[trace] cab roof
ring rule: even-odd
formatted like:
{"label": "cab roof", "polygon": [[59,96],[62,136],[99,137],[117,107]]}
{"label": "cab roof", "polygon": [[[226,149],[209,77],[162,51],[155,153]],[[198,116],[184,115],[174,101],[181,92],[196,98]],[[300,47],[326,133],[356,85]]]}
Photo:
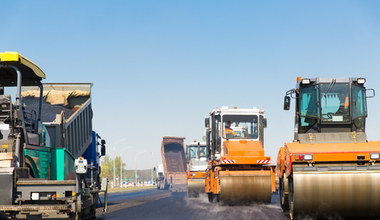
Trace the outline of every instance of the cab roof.
{"label": "cab roof", "polygon": [[[299,78],[299,81],[297,78],[297,86],[295,87],[299,87],[301,84],[305,85],[312,84],[331,83],[351,83],[363,85],[365,83],[366,79],[362,77],[358,78],[326,78],[319,77],[315,78]],[[361,79],[363,83],[359,83]],[[308,83],[303,83],[306,82]]]}
{"label": "cab roof", "polygon": [[[188,144],[186,145],[188,146],[198,146],[198,142],[193,142]],[[203,142],[199,142],[200,146],[206,146],[206,142],[202,141]]]}
{"label": "cab roof", "polygon": [[17,75],[15,71],[11,66],[17,67],[20,71],[22,76],[22,86],[32,86],[39,85],[41,80],[46,78],[45,73],[34,63],[16,52],[2,52],[0,55],[0,86],[17,86]]}
{"label": "cab roof", "polygon": [[242,108],[240,109],[235,107],[231,108],[230,108],[227,106],[223,106],[218,108],[217,108],[213,110],[210,114],[214,113],[225,114],[237,115],[244,114],[244,115],[249,114],[264,114],[264,109],[252,108]]}

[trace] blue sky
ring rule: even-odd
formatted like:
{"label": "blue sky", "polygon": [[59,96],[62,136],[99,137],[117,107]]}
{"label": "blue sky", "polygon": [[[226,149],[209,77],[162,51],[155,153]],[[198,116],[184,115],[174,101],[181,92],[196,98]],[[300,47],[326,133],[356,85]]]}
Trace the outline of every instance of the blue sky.
{"label": "blue sky", "polygon": [[[47,75],[45,82],[94,82],[93,92],[94,128],[106,140],[110,156],[121,155],[128,168],[151,168],[161,160],[160,145],[163,136],[184,136],[187,142],[201,139],[204,134],[204,116],[214,108],[219,106],[256,107],[265,108],[268,121],[265,140],[265,150],[274,163],[279,148],[287,141],[292,141],[294,111],[282,111],[284,93],[295,86],[297,76],[308,77],[367,77],[367,87],[379,90],[380,72],[380,2],[376,1],[143,1],[1,1],[2,17],[0,21],[0,51],[18,51],[39,65]],[[369,117],[367,121],[367,132],[369,140],[379,140],[380,135],[377,131],[380,118],[376,113],[380,106],[379,97],[369,100]]]}

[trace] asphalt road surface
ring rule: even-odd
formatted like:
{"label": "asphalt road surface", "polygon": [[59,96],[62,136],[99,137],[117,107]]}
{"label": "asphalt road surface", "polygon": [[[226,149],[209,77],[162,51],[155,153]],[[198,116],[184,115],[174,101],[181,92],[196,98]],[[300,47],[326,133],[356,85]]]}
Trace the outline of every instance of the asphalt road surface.
{"label": "asphalt road surface", "polygon": [[186,193],[171,193],[167,191],[157,190],[147,190],[143,191],[127,193],[109,194],[109,204],[108,213],[102,213],[102,209],[98,207],[97,214],[97,219],[156,219],[176,219],[192,220],[215,219],[231,219],[235,220],[256,219],[264,220],[283,219],[289,219],[289,217],[281,213],[279,198],[276,193],[273,194],[271,204],[257,204],[245,206],[231,206],[214,203],[209,203],[206,194],[197,198],[187,198]]}

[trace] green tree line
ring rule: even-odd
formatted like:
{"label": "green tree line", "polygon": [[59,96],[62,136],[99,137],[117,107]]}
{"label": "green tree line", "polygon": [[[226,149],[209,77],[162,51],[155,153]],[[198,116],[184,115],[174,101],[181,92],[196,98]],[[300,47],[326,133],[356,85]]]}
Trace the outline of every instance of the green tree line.
{"label": "green tree line", "polygon": [[125,168],[126,164],[122,162],[121,157],[119,156],[114,157],[116,158],[111,158],[111,157],[107,155],[102,158],[101,167],[101,172],[100,176],[108,178],[109,181],[113,182],[114,176],[114,161],[115,163],[115,175],[119,180],[120,176],[120,172],[122,172],[122,176],[123,180],[130,182],[136,182],[135,177],[137,173],[137,177],[138,175],[137,181],[150,181],[153,176],[153,181],[155,181],[155,174],[153,170],[154,169],[136,170],[126,170]]}

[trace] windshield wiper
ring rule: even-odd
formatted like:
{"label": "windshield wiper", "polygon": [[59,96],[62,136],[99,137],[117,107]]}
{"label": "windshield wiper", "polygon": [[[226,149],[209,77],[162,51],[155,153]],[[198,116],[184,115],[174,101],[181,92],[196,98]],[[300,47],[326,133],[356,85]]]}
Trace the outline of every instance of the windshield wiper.
{"label": "windshield wiper", "polygon": [[324,93],[325,99],[327,95],[327,94],[332,88],[335,84],[336,83],[336,79],[332,79],[332,80],[328,87]]}

